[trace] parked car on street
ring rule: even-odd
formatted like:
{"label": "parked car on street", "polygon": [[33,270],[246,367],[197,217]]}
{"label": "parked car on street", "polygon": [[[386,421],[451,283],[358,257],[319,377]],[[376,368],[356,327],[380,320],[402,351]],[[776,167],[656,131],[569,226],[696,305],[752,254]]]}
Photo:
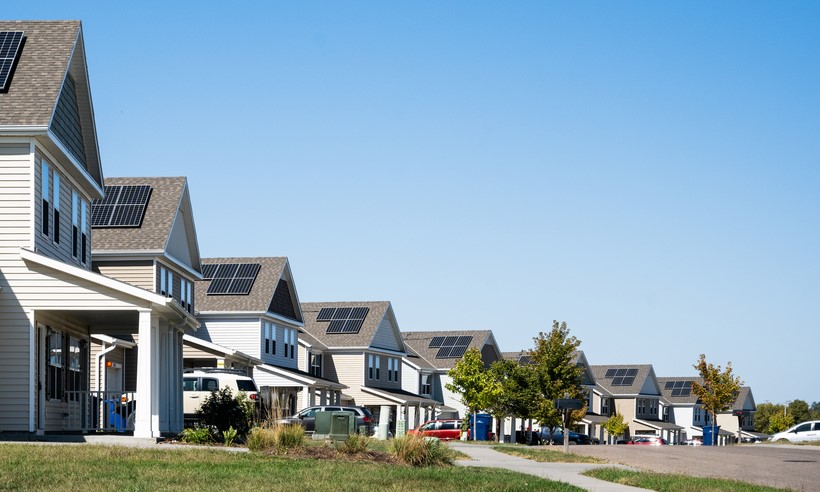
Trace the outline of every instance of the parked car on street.
{"label": "parked car on street", "polygon": [[[590,436],[571,431],[569,433],[569,443],[575,445],[588,445],[593,444],[593,440]],[[564,441],[563,429],[556,429],[552,434],[552,443],[558,445],[562,445]],[[543,428],[537,433],[539,443],[545,443],[549,442],[550,436],[548,428]]]}
{"label": "parked car on street", "polygon": [[357,433],[361,432],[364,428],[364,434],[369,436],[373,434],[375,421],[370,410],[364,407],[352,406],[330,405],[325,405],[321,406],[315,406],[307,408],[290,417],[280,419],[279,423],[284,424],[298,424],[302,426],[309,435],[315,432],[315,423],[316,413],[320,411],[334,412],[335,411],[345,411],[354,413],[356,416],[356,421],[355,428]]}
{"label": "parked car on street", "polygon": [[652,446],[668,445],[667,441],[661,437],[649,435],[638,435],[633,437],[626,443],[629,445],[654,445]]}
{"label": "parked car on street", "polygon": [[694,446],[700,446],[703,444],[701,439],[688,439],[681,442],[681,445]]}
{"label": "parked car on street", "polygon": [[786,440],[791,442],[820,441],[820,421],[808,421],[796,425],[782,432],[776,433],[770,437],[770,441],[775,442],[779,440]]}
{"label": "parked car on street", "polygon": [[437,420],[431,420],[426,422],[417,428],[408,431],[408,434],[418,434],[427,437],[434,437],[443,440],[459,440],[461,433],[461,420],[455,419],[441,419]]}

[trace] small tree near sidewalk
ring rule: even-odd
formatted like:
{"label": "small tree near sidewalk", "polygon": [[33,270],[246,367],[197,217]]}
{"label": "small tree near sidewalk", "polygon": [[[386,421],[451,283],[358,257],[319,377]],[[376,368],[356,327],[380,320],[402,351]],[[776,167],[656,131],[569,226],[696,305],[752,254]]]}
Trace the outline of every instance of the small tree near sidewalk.
{"label": "small tree near sidewalk", "polygon": [[[629,428],[629,424],[624,421],[624,416],[618,413],[615,413],[604,422],[601,426],[606,431],[609,444],[618,444],[618,438],[623,435]],[[613,437],[615,442],[611,442]]]}
{"label": "small tree near sidewalk", "polygon": [[475,415],[479,411],[489,408],[490,403],[497,398],[497,393],[501,390],[500,385],[489,373],[482,360],[480,350],[471,347],[448,373],[452,381],[444,386],[449,390],[461,395],[462,402],[467,408],[469,413],[473,414],[472,440],[477,438],[475,429],[476,421]]}
{"label": "small tree near sidewalk", "polygon": [[704,354],[701,354],[699,360],[694,366],[698,371],[703,383],[692,382],[692,391],[699,399],[704,408],[712,417],[712,427],[713,445],[717,437],[714,432],[717,414],[730,409],[735,401],[743,383],[740,378],[733,375],[731,362],[727,363],[725,369],[707,362]]}

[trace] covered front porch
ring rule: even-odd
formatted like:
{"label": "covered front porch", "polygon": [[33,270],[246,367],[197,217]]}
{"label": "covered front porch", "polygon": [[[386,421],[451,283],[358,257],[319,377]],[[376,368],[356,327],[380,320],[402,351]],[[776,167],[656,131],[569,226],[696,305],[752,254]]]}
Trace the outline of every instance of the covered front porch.
{"label": "covered front porch", "polygon": [[21,255],[30,270],[40,275],[49,285],[49,291],[32,302],[28,311],[32,329],[31,379],[29,416],[30,432],[37,434],[57,433],[132,432],[135,437],[154,438],[182,431],[182,335],[198,326],[197,321],[171,299],[90,271],[78,268],[23,249]]}
{"label": "covered front porch", "polygon": [[371,408],[381,423],[382,415],[381,407],[390,407],[389,428],[393,435],[398,437],[408,430],[417,428],[421,424],[428,420],[433,419],[436,411],[437,401],[412,393],[396,389],[387,389],[362,386],[361,390],[366,397],[356,403]]}
{"label": "covered front porch", "polygon": [[265,364],[261,364],[255,368],[254,378],[260,389],[264,410],[270,418],[279,418],[292,415],[305,408],[320,405],[341,405],[343,399],[342,390],[347,389],[346,385],[314,376],[297,370]]}

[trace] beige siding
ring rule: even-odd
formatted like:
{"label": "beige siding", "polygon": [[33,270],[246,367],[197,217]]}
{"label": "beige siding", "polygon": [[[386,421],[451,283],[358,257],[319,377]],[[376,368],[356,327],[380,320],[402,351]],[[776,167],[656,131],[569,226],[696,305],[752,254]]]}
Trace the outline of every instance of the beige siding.
{"label": "beige siding", "polygon": [[0,396],[0,431],[29,431],[29,402],[31,379],[30,345],[33,334],[31,325],[25,308],[16,297],[12,287],[26,269],[19,259],[20,246],[31,247],[32,165],[32,159],[29,153],[29,144],[12,144],[0,143],[0,327],[0,375]]}
{"label": "beige siding", "polygon": [[105,262],[94,265],[94,270],[101,274],[153,292],[154,290],[154,273],[153,264],[143,262],[137,263],[115,262]]}
{"label": "beige siding", "polygon": [[[324,362],[324,375],[326,379],[339,382],[350,387],[350,390],[354,390],[358,392],[360,387],[364,384],[365,358],[363,354],[331,354],[325,353]],[[345,394],[349,391],[345,389]]]}

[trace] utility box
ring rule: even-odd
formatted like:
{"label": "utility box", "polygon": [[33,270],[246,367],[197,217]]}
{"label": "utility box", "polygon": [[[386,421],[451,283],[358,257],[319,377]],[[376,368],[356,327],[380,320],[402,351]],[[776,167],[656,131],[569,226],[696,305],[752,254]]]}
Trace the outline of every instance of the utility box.
{"label": "utility box", "polygon": [[329,438],[335,441],[341,440],[346,441],[355,431],[356,416],[353,412],[341,411],[335,411],[331,413]]}
{"label": "utility box", "polygon": [[317,411],[315,414],[315,422],[314,435],[324,436],[331,433],[331,417],[333,412],[325,411]]}

